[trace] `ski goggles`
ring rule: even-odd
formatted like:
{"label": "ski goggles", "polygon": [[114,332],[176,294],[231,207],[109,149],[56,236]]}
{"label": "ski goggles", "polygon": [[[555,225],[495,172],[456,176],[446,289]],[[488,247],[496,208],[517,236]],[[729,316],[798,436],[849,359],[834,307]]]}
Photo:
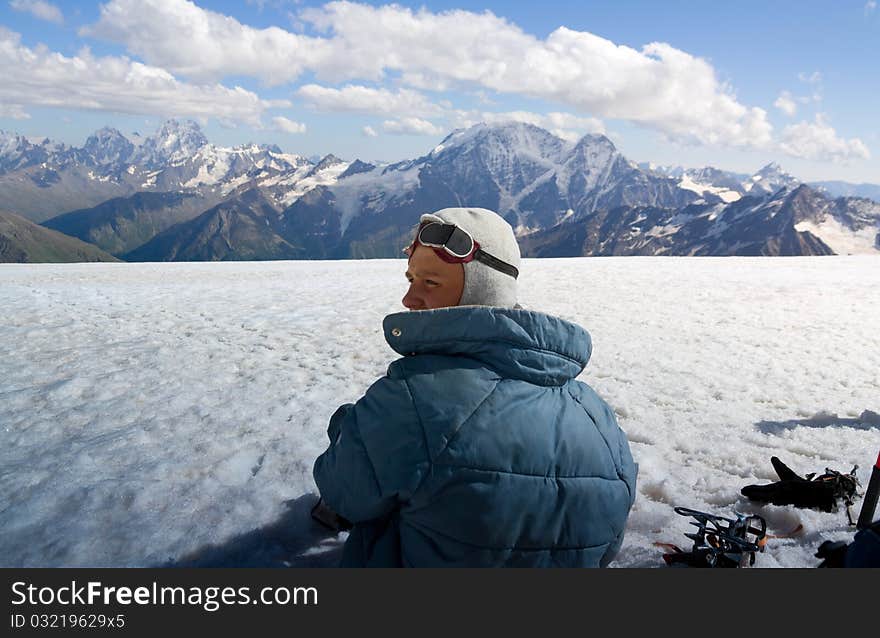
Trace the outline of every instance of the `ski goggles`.
{"label": "ski goggles", "polygon": [[516,279],[518,278],[518,269],[484,251],[476,240],[466,231],[453,224],[447,224],[436,222],[424,222],[418,229],[415,241],[404,251],[411,255],[417,243],[434,249],[435,253],[444,261],[448,263],[466,263],[475,260]]}

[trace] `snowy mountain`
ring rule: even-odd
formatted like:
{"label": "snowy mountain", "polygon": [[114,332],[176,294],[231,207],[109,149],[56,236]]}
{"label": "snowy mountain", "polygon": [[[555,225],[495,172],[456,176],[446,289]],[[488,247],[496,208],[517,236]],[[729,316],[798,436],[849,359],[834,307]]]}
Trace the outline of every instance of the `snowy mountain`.
{"label": "snowy mountain", "polygon": [[120,167],[125,166],[135,151],[135,145],[115,128],[105,127],[94,133],[87,139],[83,149],[90,163],[97,166],[111,166]]}
{"label": "snowy mountain", "polygon": [[145,139],[138,149],[132,163],[151,170],[163,169],[168,165],[182,164],[190,160],[196,153],[209,144],[208,140],[195,122],[189,121],[180,122],[176,120],[169,120],[164,123],[156,134]]}
{"label": "snowy mountain", "polygon": [[736,174],[710,167],[698,169],[690,169],[682,171],[678,183],[680,187],[696,192],[705,198],[710,198],[714,196],[726,203],[736,201],[745,195],[748,191],[745,185],[748,176]]}
{"label": "snowy mountain", "polygon": [[82,148],[69,147],[46,140],[37,145],[14,133],[0,132],[0,192],[8,209],[34,221],[42,221],[69,211],[90,208],[112,198],[127,197],[139,192],[170,192],[187,191],[215,201],[251,180],[289,173],[312,164],[300,156],[283,153],[277,146],[253,144],[230,148],[210,144],[196,122],[169,120],[153,135],[142,138],[138,134],[128,138],[116,129],[105,127],[89,137]]}
{"label": "snowy mountain", "polygon": [[490,208],[505,216],[520,235],[550,227],[570,217],[588,215],[596,211],[624,205],[683,206],[701,199],[698,194],[678,187],[673,179],[646,173],[622,156],[607,137],[590,134],[573,145],[536,126],[520,123],[482,124],[452,133],[428,154],[418,159],[342,173],[336,182],[316,187],[305,197],[300,195],[283,212],[287,225],[299,225],[306,234],[325,238],[319,254],[326,257],[397,257],[420,213],[449,206],[469,205]]}
{"label": "snowy mountain", "polygon": [[782,188],[792,188],[797,186],[802,182],[782,169],[779,165],[773,162],[760,169],[757,173],[751,176],[743,185],[750,194],[754,195],[759,193],[768,194],[772,194]]}
{"label": "snowy mountain", "polygon": [[[450,206],[479,206],[496,210],[508,220],[533,254],[817,254],[874,251],[877,226],[874,201],[852,198],[834,199],[810,187],[798,197],[797,215],[780,216],[769,212],[800,187],[800,181],[773,163],[748,176],[710,167],[695,169],[633,164],[603,135],[586,135],[574,144],[530,123],[481,124],[452,133],[424,156],[391,164],[348,162],[331,154],[310,159],[283,152],[277,146],[252,144],[227,149],[210,143],[195,122],[167,121],[154,135],[128,137],[109,127],[90,135],[82,149],[46,141],[33,141],[12,133],[0,133],[0,190],[4,209],[38,220],[57,217],[45,224],[96,244],[117,256],[135,252],[160,234],[165,238],[146,252],[154,259],[202,258],[211,259],[273,258],[280,253],[311,259],[398,257],[421,213]],[[188,224],[211,210],[219,228],[250,228],[257,217],[261,219],[260,233],[242,232],[219,249],[205,235],[210,224],[197,233]],[[258,215],[252,200],[258,195],[261,202]]]}
{"label": "snowy mountain", "polygon": [[25,137],[15,133],[0,130],[0,174],[18,170],[45,162],[48,156],[48,150],[42,145],[33,144]]}
{"label": "snowy mountain", "polygon": [[682,167],[664,167],[642,162],[639,167],[655,175],[660,175],[677,179],[679,187],[694,191],[710,200],[716,198],[720,201],[730,203],[739,199],[747,194],[754,196],[772,195],[783,187],[794,188],[802,182],[775,163],[768,164],[755,173],[750,175],[721,170],[714,167],[708,167],[687,169]]}
{"label": "snowy mountain", "polygon": [[519,239],[524,255],[534,257],[562,257],[612,255],[704,255],[776,256],[852,254],[876,254],[880,247],[880,204],[865,199],[847,198],[830,199],[820,192],[802,184],[795,187],[783,187],[769,197],[746,196],[732,203],[696,204],[678,209],[651,207],[621,207],[580,219],[569,220],[552,228],[534,233]]}

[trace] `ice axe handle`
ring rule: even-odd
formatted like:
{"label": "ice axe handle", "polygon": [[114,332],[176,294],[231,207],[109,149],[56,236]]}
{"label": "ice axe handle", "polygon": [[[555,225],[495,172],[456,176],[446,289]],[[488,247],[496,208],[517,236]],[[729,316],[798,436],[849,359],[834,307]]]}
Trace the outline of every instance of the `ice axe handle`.
{"label": "ice axe handle", "polygon": [[876,463],[875,463],[864,498],[857,524],[857,529],[864,529],[868,527],[872,524],[874,515],[880,494],[880,457],[879,455]]}

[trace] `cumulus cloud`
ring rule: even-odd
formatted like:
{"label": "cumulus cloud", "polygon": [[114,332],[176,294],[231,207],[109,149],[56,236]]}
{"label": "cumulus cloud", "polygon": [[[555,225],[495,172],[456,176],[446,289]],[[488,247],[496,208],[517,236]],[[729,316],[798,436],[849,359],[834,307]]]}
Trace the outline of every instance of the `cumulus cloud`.
{"label": "cumulus cloud", "polygon": [[298,90],[297,95],[310,105],[318,110],[336,112],[346,112],[397,116],[428,117],[443,113],[442,107],[431,103],[424,94],[406,88],[395,91],[352,85],[337,89],[311,84],[307,84]]}
{"label": "cumulus cloud", "polygon": [[779,146],[781,150],[791,156],[804,159],[837,162],[844,162],[856,159],[870,159],[870,153],[866,145],[859,138],[845,139],[838,136],[836,132],[826,121],[825,117],[821,114],[817,114],[813,122],[803,121],[785,128]]}
{"label": "cumulus cloud", "polygon": [[379,135],[372,126],[364,126],[362,130],[363,135],[367,137],[376,137]]}
{"label": "cumulus cloud", "polygon": [[62,11],[56,6],[43,0],[11,0],[9,3],[10,7],[16,11],[27,12],[40,19],[58,24],[63,24],[64,18]]}
{"label": "cumulus cloud", "polygon": [[574,129],[588,133],[599,134],[605,134],[606,130],[602,121],[591,117],[586,118],[567,113],[551,112],[544,117],[545,127],[550,128],[557,128]]}
{"label": "cumulus cloud", "polygon": [[232,17],[198,7],[188,0],[113,0],[101,6],[100,19],[96,24],[80,29],[81,34],[124,44],[130,52],[142,57],[149,63],[169,70],[173,73],[202,81],[216,81],[227,76],[240,75],[257,77],[269,85],[278,85],[295,79],[307,69],[320,67],[331,52],[331,44],[326,40],[294,34],[277,27],[257,29],[243,25]]}
{"label": "cumulus cloud", "polygon": [[216,84],[196,85],[181,82],[165,70],[133,61],[124,57],[95,57],[86,48],[73,57],[67,57],[41,46],[32,49],[21,44],[19,35],[0,26],[0,68],[4,69],[0,90],[0,101],[6,109],[21,112],[27,106],[42,106],[113,111],[124,113],[205,118],[209,117],[258,125],[262,112],[267,108],[286,103],[263,101],[255,94],[239,87],[231,88]]}
{"label": "cumulus cloud", "polygon": [[443,134],[443,130],[432,123],[423,119],[412,117],[406,117],[395,120],[387,120],[383,122],[382,129],[387,133],[397,135],[417,135],[434,136]]}
{"label": "cumulus cloud", "polygon": [[585,32],[561,27],[542,40],[490,12],[412,10],[398,5],[372,6],[342,0],[302,11],[299,17],[320,35],[299,35],[274,27],[256,30],[222,14],[205,10],[186,0],[113,0],[102,6],[100,22],[82,32],[120,43],[149,62],[186,77],[216,80],[229,75],[249,75],[272,85],[293,81],[309,70],[320,80],[339,82],[355,80],[381,81],[393,73],[408,88],[434,91],[462,87],[528,96],[559,103],[599,117],[624,119],[659,130],[670,137],[707,144],[767,148],[772,140],[772,128],[763,109],[740,104],[730,87],[719,81],[711,64],[665,43],[651,43],[637,50]]}
{"label": "cumulus cloud", "polygon": [[272,122],[277,130],[290,134],[301,134],[306,132],[306,125],[302,123],[296,122],[282,116],[277,116],[272,118]]}
{"label": "cumulus cloud", "polygon": [[769,142],[771,129],[764,110],[742,106],[716,77],[709,63],[662,43],[648,44],[640,52],[588,33],[559,28],[544,41],[523,32],[519,27],[488,12],[451,11],[437,14],[424,10],[416,12],[395,5],[374,7],[347,2],[335,2],[303,12],[303,18],[333,34],[333,40],[344,56],[328,59],[323,72],[341,74],[356,72],[375,77],[388,70],[401,72],[402,81],[417,88],[432,89],[456,85],[470,85],[502,93],[515,93],[563,103],[600,116],[626,119],[654,127],[671,135],[711,143],[760,146]]}
{"label": "cumulus cloud", "polygon": [[774,103],[775,106],[789,116],[795,116],[797,109],[797,105],[791,95],[788,91],[783,91]]}
{"label": "cumulus cloud", "polygon": [[[390,125],[394,132],[406,131],[421,134],[433,134],[440,129],[434,124],[427,126],[425,118],[441,118],[449,122],[449,128],[464,128],[480,122],[520,121],[542,127],[565,139],[578,140],[585,133],[604,133],[605,128],[602,122],[595,118],[559,112],[544,114],[523,111],[505,112],[488,112],[455,110],[446,105],[431,103],[423,93],[406,89],[394,91],[351,85],[337,89],[311,84],[301,87],[296,94],[315,109],[331,112],[347,112],[380,115],[389,115],[405,119]],[[365,135],[375,135],[375,129],[369,128],[373,132]]]}

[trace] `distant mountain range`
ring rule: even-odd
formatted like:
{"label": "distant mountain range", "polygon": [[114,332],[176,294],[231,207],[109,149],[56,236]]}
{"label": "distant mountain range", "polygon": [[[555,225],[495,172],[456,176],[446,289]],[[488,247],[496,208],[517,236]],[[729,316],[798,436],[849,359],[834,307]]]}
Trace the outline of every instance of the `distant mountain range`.
{"label": "distant mountain range", "polygon": [[620,154],[607,136],[587,135],[573,145],[529,123],[483,124],[454,132],[423,157],[390,164],[344,161],[332,155],[309,159],[264,144],[227,148],[211,144],[195,123],[169,120],[151,137],[127,136],[107,127],[90,136],[82,148],[0,132],[0,208],[95,246],[120,259],[136,261],[300,259],[398,257],[421,213],[449,206],[479,206],[498,211],[514,226],[525,256],[642,255],[807,255],[880,253],[880,202],[880,186],[825,182],[805,185],[773,163],[748,176],[714,168],[692,169],[637,165]]}

